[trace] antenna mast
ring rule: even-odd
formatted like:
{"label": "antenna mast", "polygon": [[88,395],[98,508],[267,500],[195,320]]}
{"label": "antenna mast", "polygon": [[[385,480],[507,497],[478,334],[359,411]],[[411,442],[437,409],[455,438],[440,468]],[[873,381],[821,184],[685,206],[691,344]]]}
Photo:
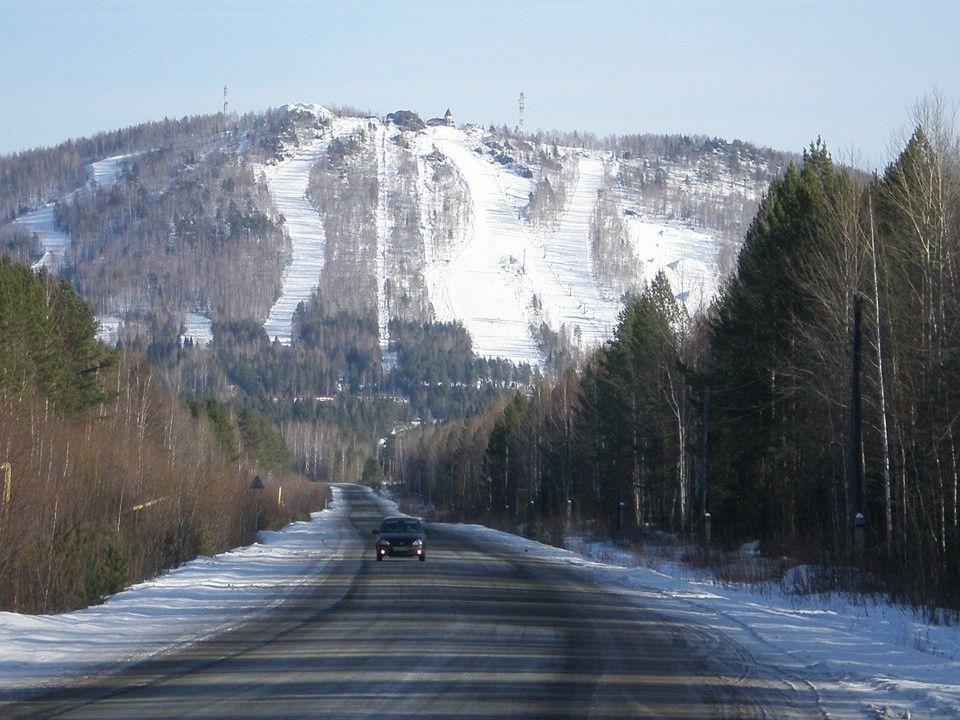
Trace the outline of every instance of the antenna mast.
{"label": "antenna mast", "polygon": [[516,130],[517,134],[522,134],[523,130],[523,126],[525,103],[525,96],[522,91],[519,96],[519,101],[518,124]]}
{"label": "antenna mast", "polygon": [[227,85],[223,85],[223,115],[227,115],[228,111],[228,90]]}

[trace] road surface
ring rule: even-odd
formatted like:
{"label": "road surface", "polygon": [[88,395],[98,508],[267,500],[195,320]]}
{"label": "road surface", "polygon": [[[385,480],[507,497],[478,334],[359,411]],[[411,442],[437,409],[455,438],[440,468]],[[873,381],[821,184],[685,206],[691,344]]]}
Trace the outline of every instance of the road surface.
{"label": "road surface", "polygon": [[740,718],[769,717],[812,718],[821,716],[811,692],[756,665],[744,651],[713,631],[668,619],[649,606],[651,600],[591,583],[587,575],[442,525],[429,526],[427,563],[405,558],[374,562],[372,531],[385,511],[360,488],[348,487],[344,493],[351,521],[365,537],[364,548],[272,612],[239,629],[109,675],[88,680],[46,696],[0,708],[2,718],[268,718],[275,720],[310,718]]}

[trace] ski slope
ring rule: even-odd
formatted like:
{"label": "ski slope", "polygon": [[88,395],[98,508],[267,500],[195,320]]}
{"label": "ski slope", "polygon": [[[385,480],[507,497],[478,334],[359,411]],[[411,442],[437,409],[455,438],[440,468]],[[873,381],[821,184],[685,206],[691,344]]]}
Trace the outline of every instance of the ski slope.
{"label": "ski slope", "polygon": [[564,323],[572,336],[579,335],[581,349],[596,347],[611,337],[621,306],[620,299],[604,289],[596,280],[592,272],[592,262],[589,236],[591,219],[604,176],[604,162],[599,156],[583,153],[578,160],[578,177],[565,210],[556,229],[535,233],[533,238],[538,250],[527,257],[527,276],[532,291],[538,293],[548,314],[548,321],[555,331]]}
{"label": "ski slope", "polygon": [[[403,134],[419,158],[417,187],[426,263],[421,269],[436,320],[462,322],[470,334],[476,354],[538,365],[543,359],[531,330],[544,320],[555,332],[565,326],[568,336],[584,352],[610,339],[622,306],[620,294],[594,277],[589,230],[607,163],[615,173],[616,165],[609,154],[567,147],[563,152],[577,154],[577,176],[568,191],[567,205],[554,225],[535,228],[524,216],[534,182],[497,161],[485,144],[482,129],[440,126]],[[292,244],[292,258],[284,276],[283,288],[264,325],[269,337],[290,344],[293,312],[318,285],[324,266],[325,239],[322,214],[305,197],[311,165],[326,151],[331,140],[365,125],[371,126],[377,179],[375,287],[381,350],[387,352],[391,311],[384,288],[390,273],[389,257],[402,249],[393,248],[390,185],[398,166],[394,139],[401,129],[367,118],[338,118],[329,120],[330,130],[301,144],[279,164],[266,170],[268,187],[279,211],[284,215]],[[678,297],[693,312],[708,301],[716,291],[716,240],[706,233],[633,216],[625,217],[630,240],[640,261],[635,277],[650,280],[660,268],[666,272]],[[431,242],[431,218],[441,211],[446,198],[431,191],[429,155],[438,150],[455,169],[468,196],[469,215],[457,237]]]}
{"label": "ski slope", "polygon": [[181,342],[190,339],[195,346],[203,346],[212,341],[213,337],[212,326],[212,322],[210,318],[202,314],[194,312],[189,312],[185,314],[184,323],[184,333],[181,337]]}
{"label": "ski slope", "polygon": [[502,357],[518,362],[540,364],[540,353],[529,331],[531,294],[523,279],[525,255],[532,254],[534,246],[526,224],[521,218],[521,211],[527,202],[533,183],[493,162],[478,151],[479,138],[456,128],[437,127],[426,130],[420,141],[420,154],[427,154],[434,146],[454,163],[466,183],[472,208],[471,229],[465,243],[441,271],[427,274],[431,302],[439,319],[446,321],[461,320],[472,336],[474,352],[481,356]]}
{"label": "ski slope", "polygon": [[61,266],[64,256],[70,247],[71,240],[69,235],[58,228],[55,221],[55,203],[51,202],[16,219],[13,224],[38,236],[43,252],[42,258],[32,265],[34,271],[45,267],[52,273],[57,273]]}
{"label": "ski slope", "polygon": [[[57,273],[62,265],[63,259],[71,244],[70,235],[57,228],[55,220],[55,202],[50,202],[35,210],[29,212],[14,220],[13,224],[29,232],[37,234],[43,251],[42,258],[32,265],[34,271],[44,267],[53,273]],[[100,186],[112,185],[119,175],[123,161],[136,154],[125,154],[102,159],[91,163],[88,167],[89,182],[94,182]],[[64,196],[63,201],[69,201],[79,190],[75,190]]]}
{"label": "ski slope", "polygon": [[293,315],[299,303],[307,301],[319,282],[324,266],[326,244],[323,218],[306,196],[311,167],[325,153],[332,139],[350,134],[366,121],[359,118],[333,119],[329,130],[299,146],[291,157],[265,170],[268,188],[277,209],[285,218],[285,223],[292,245],[291,260],[284,273],[281,292],[263,325],[270,339],[278,339],[281,344],[289,345],[291,341]]}
{"label": "ski slope", "polygon": [[96,320],[98,327],[96,334],[97,339],[113,347],[117,346],[119,342],[120,329],[122,324],[121,318],[113,315],[97,315]]}
{"label": "ski slope", "polygon": [[114,184],[119,176],[125,161],[140,154],[141,153],[129,153],[109,157],[92,163],[89,168],[91,177],[91,181],[102,187]]}
{"label": "ski slope", "polygon": [[376,283],[379,335],[379,342],[382,356],[386,355],[389,345],[389,330],[390,310],[385,285],[387,279],[386,262],[391,232],[388,208],[388,180],[390,153],[387,126],[378,125],[375,137],[377,165],[377,184],[378,192],[376,222],[377,237],[376,262]]}
{"label": "ski slope", "polygon": [[561,218],[555,227],[536,229],[522,217],[534,183],[503,166],[482,150],[479,133],[439,126],[425,130],[418,151],[422,156],[436,148],[455,165],[469,191],[473,219],[465,243],[452,258],[440,260],[442,267],[434,267],[426,274],[434,310],[445,320],[461,320],[472,335],[475,352],[483,356],[497,356],[537,365],[541,355],[530,333],[530,325],[540,320],[532,308],[535,296],[540,301],[544,320],[556,331],[563,325],[583,349],[595,347],[610,337],[621,307],[620,299],[600,285],[593,275],[589,236],[590,221],[604,177],[603,157],[583,152],[578,163],[578,177]]}
{"label": "ski slope", "polygon": [[652,280],[660,269],[664,271],[677,298],[684,303],[691,314],[707,307],[718,290],[717,254],[719,249],[718,240],[705,233],[684,226],[668,225],[644,219],[638,216],[626,216],[626,221],[629,237],[636,256],[643,266],[643,276],[646,281]]}

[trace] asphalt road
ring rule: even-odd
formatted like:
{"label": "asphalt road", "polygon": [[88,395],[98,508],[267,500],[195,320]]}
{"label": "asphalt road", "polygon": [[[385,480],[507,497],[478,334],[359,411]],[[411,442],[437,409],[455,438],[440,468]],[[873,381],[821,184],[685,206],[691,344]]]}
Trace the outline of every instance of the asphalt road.
{"label": "asphalt road", "polygon": [[360,488],[346,488],[351,520],[364,536],[356,554],[271,613],[239,629],[108,676],[94,678],[46,697],[0,708],[3,718],[273,718],[614,718],[689,718],[820,717],[815,701],[805,689],[758,666],[739,647],[708,630],[670,620],[634,597],[593,583],[578,571],[471,538],[449,527],[434,525],[427,531],[428,562],[402,558],[374,562],[372,530],[384,513]]}

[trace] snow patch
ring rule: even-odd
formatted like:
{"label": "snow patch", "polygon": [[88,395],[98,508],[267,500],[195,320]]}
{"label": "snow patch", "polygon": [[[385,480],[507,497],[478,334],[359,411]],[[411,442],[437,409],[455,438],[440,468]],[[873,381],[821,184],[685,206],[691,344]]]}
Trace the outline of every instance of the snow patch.
{"label": "snow patch", "polygon": [[121,318],[111,315],[97,315],[96,319],[98,326],[96,334],[97,339],[111,346],[116,346],[119,342],[119,333],[122,322]]}
{"label": "snow patch", "polygon": [[212,326],[212,322],[210,318],[202,314],[194,312],[190,312],[185,314],[184,324],[185,332],[180,336],[181,344],[189,338],[195,346],[203,346],[212,341],[213,337]]}
{"label": "snow patch", "polygon": [[327,122],[334,119],[334,113],[325,107],[315,103],[287,103],[279,109],[290,116],[299,117],[309,116],[320,122]]}

